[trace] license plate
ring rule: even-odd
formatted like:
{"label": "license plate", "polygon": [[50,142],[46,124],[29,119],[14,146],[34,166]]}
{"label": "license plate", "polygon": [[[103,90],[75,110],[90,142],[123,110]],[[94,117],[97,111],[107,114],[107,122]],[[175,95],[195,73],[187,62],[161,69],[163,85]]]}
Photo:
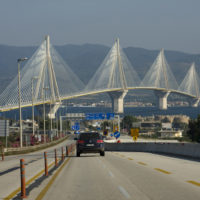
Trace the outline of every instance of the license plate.
{"label": "license plate", "polygon": [[94,146],[94,144],[88,144],[85,146]]}

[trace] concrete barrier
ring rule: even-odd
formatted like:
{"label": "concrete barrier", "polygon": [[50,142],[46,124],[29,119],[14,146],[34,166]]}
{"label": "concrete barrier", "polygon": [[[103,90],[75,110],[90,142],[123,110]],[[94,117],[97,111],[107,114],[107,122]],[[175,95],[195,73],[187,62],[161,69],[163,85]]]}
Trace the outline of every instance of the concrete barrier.
{"label": "concrete barrier", "polygon": [[159,153],[175,155],[180,156],[184,156],[194,158],[200,158],[200,144],[186,143],[145,143],[139,142],[141,143],[105,143],[105,150],[108,151],[119,151],[138,152],[146,152]]}

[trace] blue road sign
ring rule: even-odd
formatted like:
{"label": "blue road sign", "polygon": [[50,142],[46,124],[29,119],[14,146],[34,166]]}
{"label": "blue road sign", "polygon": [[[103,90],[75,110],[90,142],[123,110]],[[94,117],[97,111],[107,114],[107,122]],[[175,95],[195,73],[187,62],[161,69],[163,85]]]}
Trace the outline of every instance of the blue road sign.
{"label": "blue road sign", "polygon": [[106,115],[106,119],[110,120],[113,119],[114,119],[114,113],[107,113]]}
{"label": "blue road sign", "polygon": [[86,120],[93,120],[93,114],[90,113],[86,113],[85,116]]}
{"label": "blue road sign", "polygon": [[115,133],[114,131],[114,136],[117,140],[120,136],[120,132],[116,131]]}
{"label": "blue road sign", "polygon": [[79,123],[76,122],[74,126],[72,126],[72,130],[76,131],[80,130],[80,126]]}
{"label": "blue road sign", "polygon": [[76,131],[80,129],[80,127],[76,126],[72,126],[72,130]]}
{"label": "blue road sign", "polygon": [[79,131],[75,131],[74,134],[79,134],[80,132]]}
{"label": "blue road sign", "polygon": [[114,118],[114,113],[105,113],[107,114],[101,113],[86,113],[85,116],[86,120],[104,120],[105,119],[110,120]]}

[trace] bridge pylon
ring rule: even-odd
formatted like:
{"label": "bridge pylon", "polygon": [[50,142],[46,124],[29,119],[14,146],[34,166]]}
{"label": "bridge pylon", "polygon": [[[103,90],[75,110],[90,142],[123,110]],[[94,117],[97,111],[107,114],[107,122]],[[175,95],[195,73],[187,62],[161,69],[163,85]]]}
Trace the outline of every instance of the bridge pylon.
{"label": "bridge pylon", "polygon": [[117,113],[123,113],[124,111],[124,98],[126,95],[128,91],[129,90],[121,90],[123,91],[118,91],[108,92],[109,95],[111,99],[112,105],[112,112]]}
{"label": "bridge pylon", "polygon": [[138,87],[141,81],[137,73],[134,69],[120,46],[118,37],[107,55],[102,63],[92,78],[87,85],[85,89],[86,92],[91,91],[104,91],[108,93],[112,101],[112,104],[113,112],[120,113],[124,112],[123,111],[123,100],[128,91],[127,88],[130,87]]}
{"label": "bridge pylon", "polygon": [[186,93],[196,97],[192,98],[188,98],[188,99],[190,106],[195,107],[197,107],[199,103],[200,91],[199,84],[200,86],[200,80],[197,72],[195,68],[195,63],[192,63],[185,77],[179,87],[179,90]]}
{"label": "bridge pylon", "polygon": [[[32,56],[28,60],[25,65],[20,71],[21,77],[21,106],[23,107],[38,106],[44,104],[49,104],[51,108],[49,111],[48,116],[51,118],[55,118],[55,114],[61,104],[61,100],[63,97],[77,95],[83,90],[84,86],[82,82],[66,63],[61,57],[56,50],[50,43],[50,38],[46,35],[45,39],[39,47]],[[0,110],[5,111],[14,109],[18,109],[18,90],[17,86],[18,80],[18,75],[12,81],[6,88],[0,96]]]}
{"label": "bridge pylon", "polygon": [[[178,85],[174,76],[168,64],[164,54],[164,49],[161,49],[161,50],[158,55],[148,72],[146,74],[141,84],[141,86],[149,88],[155,88],[155,94],[158,98],[158,105],[160,109],[167,109],[167,98],[170,93],[169,91],[172,89],[172,90],[176,90],[178,87]],[[157,90],[157,88],[160,88],[160,90]]]}
{"label": "bridge pylon", "polygon": [[167,108],[167,99],[170,93],[170,91],[156,90],[154,90],[154,93],[157,98],[157,104],[159,108],[159,109],[164,110],[168,109]]}
{"label": "bridge pylon", "polygon": [[55,118],[55,114],[59,108],[61,104],[60,96],[57,82],[54,70],[53,61],[52,63],[50,48],[50,38],[47,34],[47,36],[45,36],[46,48],[46,62],[44,62],[43,68],[42,68],[40,73],[39,74],[37,83],[35,91],[35,98],[37,99],[39,94],[39,90],[41,90],[40,93],[42,99],[45,100],[46,92],[46,90],[48,90],[50,102],[51,106],[49,111],[48,116],[50,119],[54,119]]}
{"label": "bridge pylon", "polygon": [[[119,40],[117,37],[116,42],[116,62],[118,63],[117,67],[118,66],[119,79],[121,84],[122,90],[118,91],[116,91],[108,92],[109,95],[111,99],[112,105],[112,112],[117,113],[123,113],[124,111],[124,98],[126,95],[128,91],[127,88],[127,84],[126,79],[122,62],[120,52]],[[114,74],[113,73],[114,69],[113,69],[109,80],[108,87],[109,88],[113,86],[110,84],[114,84],[115,78]]]}
{"label": "bridge pylon", "polygon": [[199,98],[189,98],[188,101],[189,101],[189,105],[192,107],[198,107],[200,100]]}

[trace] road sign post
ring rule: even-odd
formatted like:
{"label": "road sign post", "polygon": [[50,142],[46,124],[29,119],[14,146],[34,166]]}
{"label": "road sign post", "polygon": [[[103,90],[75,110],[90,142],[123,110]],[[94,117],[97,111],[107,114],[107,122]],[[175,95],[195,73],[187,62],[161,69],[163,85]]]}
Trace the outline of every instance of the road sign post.
{"label": "road sign post", "polygon": [[115,117],[114,113],[105,113],[107,114],[103,113],[86,113],[85,115],[85,119],[88,120],[106,120],[104,119],[110,120],[114,119],[114,115]]}
{"label": "road sign post", "polygon": [[117,140],[120,136],[120,132],[116,131],[114,132],[114,136]]}
{"label": "road sign post", "polygon": [[75,124],[75,125],[72,126],[72,130],[76,131],[80,130],[80,125],[77,121]]}
{"label": "road sign post", "polygon": [[45,176],[48,176],[48,165],[47,158],[47,154],[48,153],[44,152],[44,157],[45,171]]}
{"label": "road sign post", "polygon": [[133,140],[136,142],[138,137],[137,136],[133,136]]}
{"label": "road sign post", "polygon": [[131,128],[131,136],[132,136],[134,141],[137,141],[137,139],[139,135],[139,128]]}
{"label": "road sign post", "polygon": [[119,131],[119,129],[118,125],[115,125],[113,128],[113,132]]}
{"label": "road sign post", "polygon": [[63,162],[64,160],[64,149],[65,148],[61,147],[62,157],[61,158]]}
{"label": "road sign post", "polygon": [[1,151],[2,157],[2,161],[4,161],[4,149],[2,145]]}
{"label": "road sign post", "polygon": [[27,198],[26,193],[25,178],[25,166],[24,159],[20,159],[20,167],[21,181],[21,196],[22,200],[23,198]]}
{"label": "road sign post", "polygon": [[66,145],[66,158],[68,155],[68,147]]}
{"label": "road sign post", "polygon": [[55,166],[57,167],[58,166],[57,157],[57,150],[56,149],[54,150],[55,154]]}
{"label": "road sign post", "polygon": [[106,128],[103,133],[104,136],[107,136],[108,134],[108,130]]}

